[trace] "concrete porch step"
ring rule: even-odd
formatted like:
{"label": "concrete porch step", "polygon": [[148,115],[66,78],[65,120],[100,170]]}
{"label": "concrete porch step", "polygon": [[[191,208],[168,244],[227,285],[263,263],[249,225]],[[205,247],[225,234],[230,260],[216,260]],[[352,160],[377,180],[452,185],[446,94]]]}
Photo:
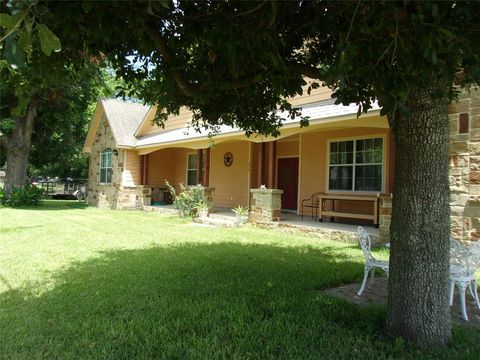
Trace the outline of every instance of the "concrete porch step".
{"label": "concrete porch step", "polygon": [[208,218],[222,220],[231,221],[235,221],[236,219],[236,217],[234,213],[231,214],[233,215],[229,215],[222,213],[210,213],[208,216]]}

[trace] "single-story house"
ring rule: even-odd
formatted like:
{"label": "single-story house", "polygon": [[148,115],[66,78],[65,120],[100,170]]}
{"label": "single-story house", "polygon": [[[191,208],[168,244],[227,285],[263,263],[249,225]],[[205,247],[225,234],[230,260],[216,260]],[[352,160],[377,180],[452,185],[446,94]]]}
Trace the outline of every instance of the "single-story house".
{"label": "single-story house", "polygon": [[[281,210],[310,215],[312,209],[302,207],[302,201],[319,192],[324,196],[324,214],[348,219],[349,213],[354,219],[380,225],[380,234],[387,237],[390,221],[395,150],[387,120],[376,106],[357,119],[357,105],[346,106],[334,105],[329,88],[321,87],[308,94],[291,99],[292,105],[302,107],[302,115],[310,117],[310,126],[301,128],[298,119],[286,121],[278,138],[259,136],[246,137],[242,130],[225,126],[213,137],[206,131],[198,131],[190,126],[191,112],[184,109],[176,116],[169,117],[163,129],[152,123],[157,108],[113,99],[99,99],[84,146],[84,152],[89,154],[89,171],[88,204],[115,209],[140,208],[144,206],[169,201],[164,193],[166,180],[177,188],[179,183],[189,186],[202,184],[214,207],[232,208],[238,205],[248,206],[266,220],[279,220]],[[463,94],[449,109],[451,144],[450,150],[452,235],[458,238],[475,240],[480,238],[480,90]],[[262,212],[262,207],[271,210]]]}

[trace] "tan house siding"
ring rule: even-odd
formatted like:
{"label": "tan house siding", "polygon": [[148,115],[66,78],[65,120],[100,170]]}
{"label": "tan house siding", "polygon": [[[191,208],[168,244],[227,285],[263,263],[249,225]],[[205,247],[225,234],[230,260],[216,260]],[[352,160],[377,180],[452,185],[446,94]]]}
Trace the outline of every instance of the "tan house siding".
{"label": "tan house siding", "polygon": [[174,175],[175,161],[175,155],[176,149],[165,149],[148,154],[148,172],[147,177],[149,185],[163,185],[166,180],[173,185],[176,185],[176,180]]}
{"label": "tan house siding", "polygon": [[155,134],[161,132],[168,131],[181,128],[188,126],[191,122],[192,116],[192,112],[184,107],[180,109],[179,115],[173,115],[169,116],[164,128],[152,123],[153,118],[154,120],[156,108],[153,108],[147,115],[143,123],[137,133],[137,136],[143,136],[149,134]]}
{"label": "tan house siding", "polygon": [[302,95],[296,96],[288,101],[295,106],[331,99],[332,90],[327,87],[322,86],[316,89],[311,89],[310,94],[308,94],[307,90],[309,85],[308,84],[312,82],[307,79],[307,85],[302,87],[303,91]]}
{"label": "tan house siding", "polygon": [[178,148],[175,152],[175,167],[174,171],[175,179],[175,187],[177,187],[179,183],[186,185],[187,183],[187,155],[196,153],[196,150],[182,148]]}
{"label": "tan house siding", "polygon": [[[320,192],[328,192],[327,177],[328,172],[327,165],[327,146],[328,140],[375,136],[384,136],[387,143],[389,138],[388,135],[389,129],[361,128],[348,129],[333,131],[303,134],[301,143],[300,170],[300,189],[299,200],[310,197],[313,193]],[[339,201],[336,205],[338,210],[345,207],[357,212],[369,212],[369,205],[359,202],[343,204]],[[384,147],[385,151],[384,156],[384,183],[385,189],[389,181],[388,143]],[[301,211],[301,206],[298,210]]]}
{"label": "tan house siding", "polygon": [[[232,208],[238,205],[247,206],[249,201],[249,180],[250,174],[249,170],[250,148],[250,144],[246,141],[241,142],[235,142],[218,144],[211,151],[210,174],[210,187],[215,188],[213,195],[213,202],[215,206],[222,207]],[[233,155],[233,164],[229,167],[225,166],[223,160],[225,152],[231,152]]]}
{"label": "tan house siding", "polygon": [[131,150],[124,150],[124,164],[122,175],[122,186],[133,186],[140,185],[140,167],[141,169],[140,161],[140,157],[137,151]]}
{"label": "tan house siding", "polygon": [[293,138],[286,138],[285,140],[281,140],[277,142],[277,157],[285,157],[292,156],[290,157],[298,156],[299,154],[299,143],[298,136],[294,136]]}
{"label": "tan house siding", "polygon": [[258,188],[263,184],[259,183],[258,177],[259,155],[258,148],[261,144],[254,143],[250,143],[250,188]]}
{"label": "tan house siding", "polygon": [[[458,102],[452,103],[449,107],[450,141],[450,184],[451,196],[450,200],[451,210],[451,229],[453,237],[462,240],[480,240],[480,234],[480,90],[464,92]],[[466,132],[460,133],[461,118],[467,120]]]}
{"label": "tan house siding", "polygon": [[180,148],[172,148],[157,151],[149,154],[148,179],[148,185],[154,185],[163,186],[166,180],[178,190],[179,182],[186,186],[187,180],[187,154],[193,153],[197,152],[195,150]]}

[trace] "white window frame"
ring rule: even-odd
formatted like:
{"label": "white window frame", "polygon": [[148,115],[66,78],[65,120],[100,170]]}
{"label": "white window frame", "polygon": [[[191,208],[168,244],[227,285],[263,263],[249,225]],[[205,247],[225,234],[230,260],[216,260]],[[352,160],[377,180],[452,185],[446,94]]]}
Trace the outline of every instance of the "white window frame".
{"label": "white window frame", "polygon": [[[113,149],[111,148],[106,148],[100,152],[100,172],[99,177],[100,175],[99,182],[101,184],[111,184],[113,180]],[[111,169],[111,178],[109,182],[107,181],[102,182],[102,170],[106,170]],[[108,154],[109,153],[110,155],[110,167],[104,166],[104,154]],[[105,180],[107,180],[109,176],[106,176]]]}
{"label": "white window frame", "polygon": [[[387,138],[386,134],[378,134],[374,135],[370,135],[338,138],[327,139],[326,163],[326,167],[325,186],[327,193],[353,193],[369,195],[376,194],[384,192],[386,181],[386,161],[387,155],[386,151],[387,147]],[[356,140],[361,140],[374,139],[376,138],[382,138],[382,176],[381,189],[378,191],[358,191],[354,190],[355,183],[356,149]],[[353,153],[353,164],[351,164],[353,168],[352,177],[352,190],[331,190],[329,187],[330,163],[330,144],[336,142],[349,141],[353,141],[354,146]],[[361,164],[364,165],[370,165],[368,164]]]}
{"label": "white window frame", "polygon": [[190,169],[189,166],[189,158],[190,156],[194,156],[196,157],[196,161],[198,162],[198,158],[197,153],[193,152],[189,152],[191,153],[187,153],[186,162],[186,183],[185,181],[186,186],[193,186],[197,185],[196,182],[196,180],[194,184],[188,184],[188,182],[189,176],[188,178],[189,171],[195,171],[195,180],[197,177],[197,167],[196,165],[195,169]]}

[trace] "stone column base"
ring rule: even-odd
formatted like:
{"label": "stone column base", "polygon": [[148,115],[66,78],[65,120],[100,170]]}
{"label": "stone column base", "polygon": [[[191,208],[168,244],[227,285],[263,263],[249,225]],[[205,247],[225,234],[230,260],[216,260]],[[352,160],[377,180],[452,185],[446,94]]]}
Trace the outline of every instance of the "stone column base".
{"label": "stone column base", "polygon": [[281,195],[283,194],[283,190],[275,189],[250,189],[251,197],[251,209],[250,213],[249,220],[253,222],[263,222],[280,221],[281,211]]}

